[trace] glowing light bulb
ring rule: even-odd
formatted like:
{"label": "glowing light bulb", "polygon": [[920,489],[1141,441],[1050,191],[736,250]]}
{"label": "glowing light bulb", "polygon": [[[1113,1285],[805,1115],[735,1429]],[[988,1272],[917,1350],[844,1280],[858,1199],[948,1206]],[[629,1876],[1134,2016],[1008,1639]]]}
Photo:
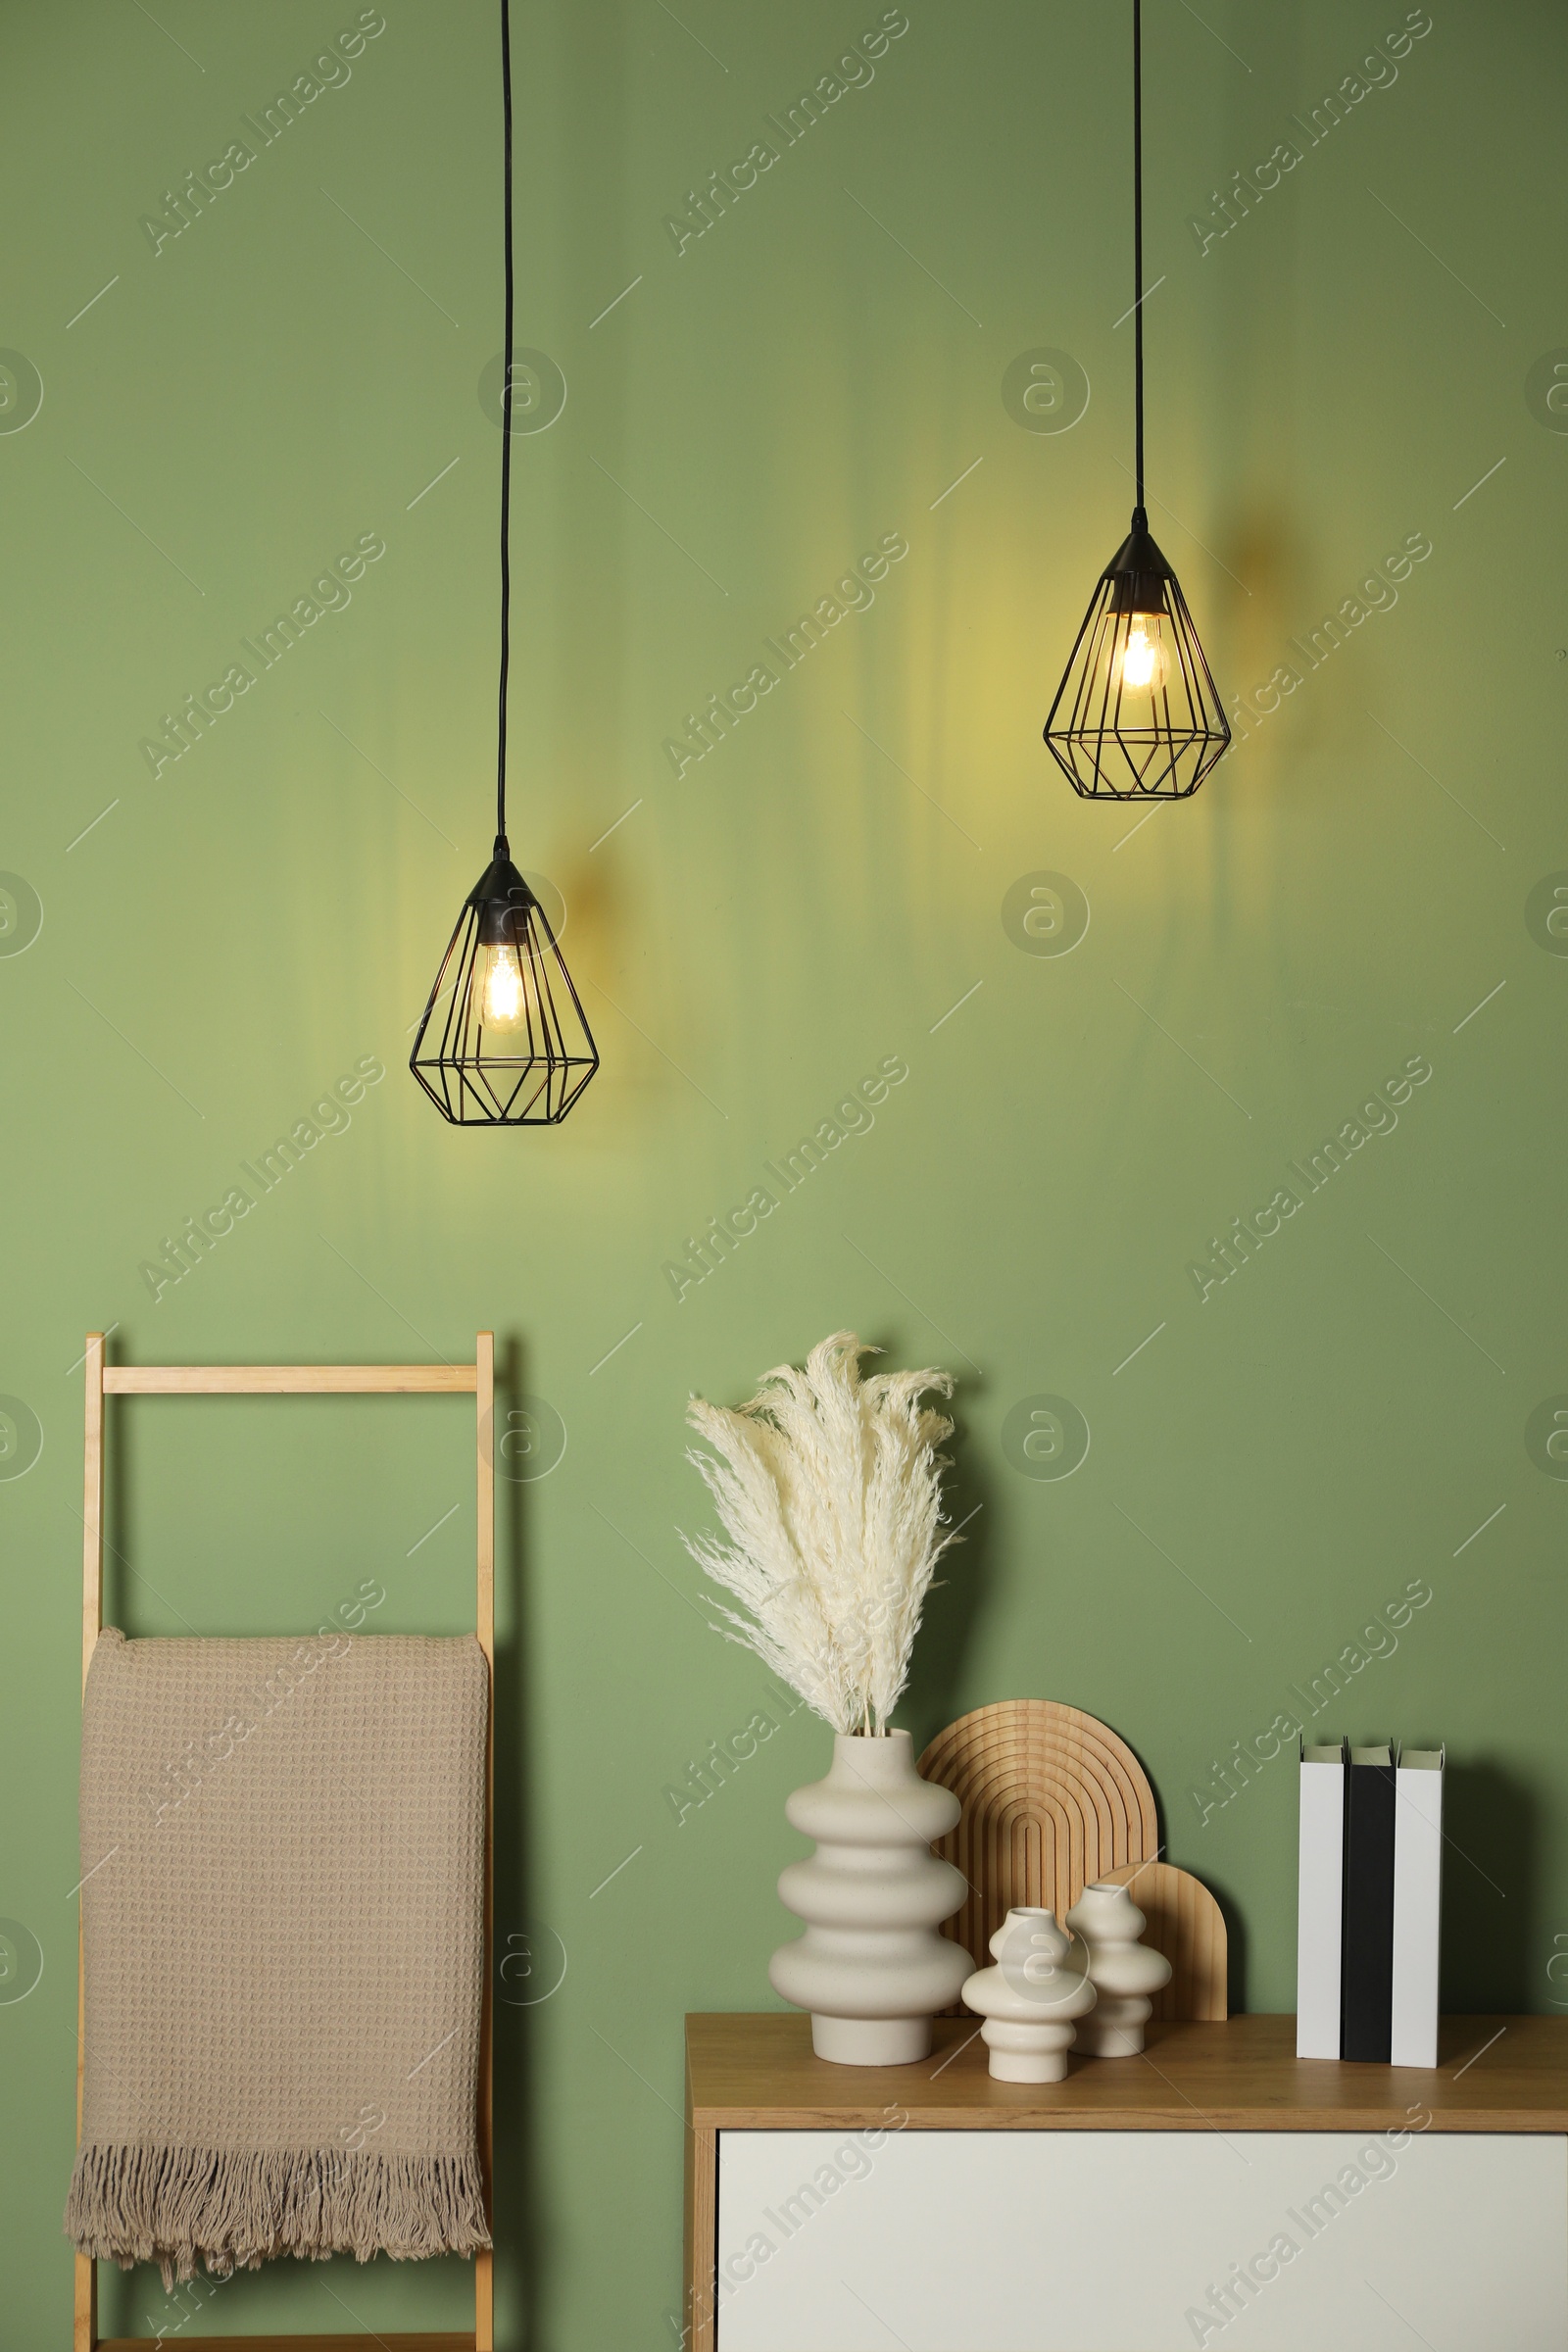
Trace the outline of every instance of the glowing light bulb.
{"label": "glowing light bulb", "polygon": [[1165,666],[1164,651],[1160,641],[1158,616],[1136,613],[1131,616],[1128,634],[1120,659],[1120,681],[1130,689],[1147,691],[1157,687],[1163,678]]}
{"label": "glowing light bulb", "polygon": [[516,948],[508,944],[501,944],[481,949],[475,988],[481,1020],[486,1028],[513,1028],[518,1023],[524,1013],[525,992]]}

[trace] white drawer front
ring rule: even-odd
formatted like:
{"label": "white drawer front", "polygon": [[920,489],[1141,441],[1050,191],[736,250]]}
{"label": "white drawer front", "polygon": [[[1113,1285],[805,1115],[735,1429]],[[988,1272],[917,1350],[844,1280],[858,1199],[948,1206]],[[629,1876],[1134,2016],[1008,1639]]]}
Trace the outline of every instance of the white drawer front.
{"label": "white drawer front", "polygon": [[906,2130],[863,2136],[807,2132],[730,2132],[719,2134],[717,2352],[1191,2352],[1195,2345],[1246,2352],[1564,2352],[1568,2344],[1568,2141],[1547,2135],[1143,2132],[1076,2131],[956,2132]]}

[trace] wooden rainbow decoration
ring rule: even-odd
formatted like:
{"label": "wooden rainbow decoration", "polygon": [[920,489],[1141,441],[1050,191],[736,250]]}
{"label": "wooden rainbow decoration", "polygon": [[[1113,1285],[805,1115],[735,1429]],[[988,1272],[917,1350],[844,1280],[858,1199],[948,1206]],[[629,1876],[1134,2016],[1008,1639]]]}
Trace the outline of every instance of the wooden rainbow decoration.
{"label": "wooden rainbow decoration", "polygon": [[1200,1882],[1160,1860],[1154,1791],[1127,1742],[1093,1716],[1056,1701],[1012,1699],[976,1709],[936,1736],[919,1760],[920,1774],[956,1793],[963,1807],[959,1825],[933,1849],[962,1870],[970,1888],[958,1912],[942,1929],[984,1965],[991,1936],[1015,1904],[1051,1908],[1060,1921],[1091,1881],[1137,1878],[1132,1893],[1151,1921],[1146,1939],[1173,1961],[1173,1982],[1155,2001],[1155,2018],[1224,2019],[1226,2011],[1226,1934],[1217,1903]]}

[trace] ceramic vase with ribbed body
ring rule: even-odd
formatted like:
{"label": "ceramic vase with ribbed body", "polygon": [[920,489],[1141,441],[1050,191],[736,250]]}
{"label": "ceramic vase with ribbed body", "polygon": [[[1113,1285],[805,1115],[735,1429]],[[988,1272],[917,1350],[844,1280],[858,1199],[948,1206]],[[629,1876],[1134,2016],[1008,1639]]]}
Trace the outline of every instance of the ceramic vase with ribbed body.
{"label": "ceramic vase with ribbed body", "polygon": [[813,1855],[786,1867],[779,1879],[780,1899],[807,1924],[805,1935],[775,1951],[769,1966],[770,1983],[785,1999],[811,2012],[813,2049],[818,2057],[848,2064],[885,2065],[914,2062],[930,2052],[932,2016],[953,2003],[974,1965],[968,1953],[935,1932],[959,1906],[966,1888],[961,1872],[931,1854],[931,1843],[957,1824],[959,1799],[917,1775],[909,1733],[896,1730],[883,1738],[837,1734],[831,1769],[824,1779],[793,1792],[784,1808],[792,1826],[816,1841]]}
{"label": "ceramic vase with ribbed body", "polygon": [[967,2006],[986,2020],[980,2031],[989,2050],[989,2072],[1000,2081],[1042,2082],[1063,2080],[1079,2020],[1094,2009],[1098,1995],[1086,1973],[1087,1948],[1063,1932],[1049,1909],[1014,1907],[989,1941],[997,1965],[969,1977],[960,1995]]}
{"label": "ceramic vase with ribbed body", "polygon": [[1144,2029],[1152,2009],[1149,1996],[1171,1981],[1171,1961],[1138,1941],[1148,1921],[1124,1886],[1100,1881],[1086,1887],[1079,1901],[1066,1914],[1066,1925],[1089,1945],[1089,1975],[1098,1994],[1096,2010],[1079,2033],[1078,2045],[1088,2056],[1112,2057],[1140,2054],[1144,2047]]}

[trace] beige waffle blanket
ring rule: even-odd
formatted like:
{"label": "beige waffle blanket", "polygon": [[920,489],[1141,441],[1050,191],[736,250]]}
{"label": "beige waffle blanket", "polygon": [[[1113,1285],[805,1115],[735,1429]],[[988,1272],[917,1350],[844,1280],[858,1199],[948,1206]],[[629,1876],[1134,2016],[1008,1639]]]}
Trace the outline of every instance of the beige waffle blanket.
{"label": "beige waffle blanket", "polygon": [[91,1660],[84,1704],[80,1805],[85,1968],[85,2110],[65,2228],[81,2252],[122,2264],[158,2260],[168,2282],[191,2278],[200,2259],[219,2277],[278,2255],[416,2258],[489,2245],[474,2128],[481,1988],[486,1662],[475,1640],[323,1635],[319,1640],[131,1640],[106,1628]]}

